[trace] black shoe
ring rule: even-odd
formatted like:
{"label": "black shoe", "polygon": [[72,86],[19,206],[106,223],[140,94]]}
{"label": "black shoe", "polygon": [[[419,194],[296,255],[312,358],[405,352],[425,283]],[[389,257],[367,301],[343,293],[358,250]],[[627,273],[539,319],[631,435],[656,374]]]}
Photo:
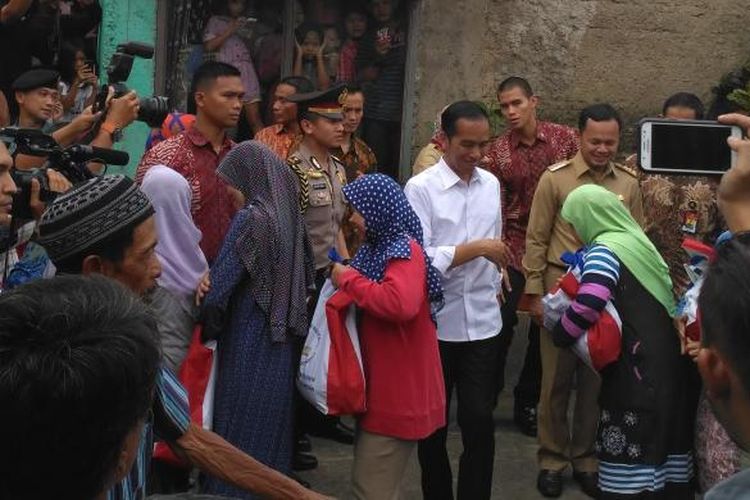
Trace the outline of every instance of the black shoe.
{"label": "black shoe", "polygon": [[292,469],[296,471],[302,471],[314,469],[318,466],[317,458],[313,455],[307,453],[297,452],[293,456]]}
{"label": "black shoe", "polygon": [[562,475],[560,471],[553,471],[544,469],[539,472],[537,479],[537,490],[545,497],[559,497],[562,493]]}
{"label": "black shoe", "polygon": [[530,437],[537,437],[537,412],[535,407],[531,406],[514,406],[514,422],[522,433]]}
{"label": "black shoe", "polygon": [[308,481],[306,481],[300,477],[296,474],[292,472],[293,473],[289,473],[288,477],[289,477],[304,487],[309,489],[311,485]]}
{"label": "black shoe", "polygon": [[306,434],[302,434],[297,440],[294,448],[295,452],[299,452],[310,453],[312,450],[312,446],[311,442],[309,438]]}
{"label": "black shoe", "polygon": [[580,485],[582,491],[588,496],[592,498],[597,498],[599,494],[598,481],[598,473],[594,472],[580,472],[574,471],[573,476],[574,480]]}
{"label": "black shoe", "polygon": [[340,420],[337,419],[326,424],[310,430],[310,434],[323,438],[329,439],[344,444],[354,444],[354,432],[350,427],[342,423]]}

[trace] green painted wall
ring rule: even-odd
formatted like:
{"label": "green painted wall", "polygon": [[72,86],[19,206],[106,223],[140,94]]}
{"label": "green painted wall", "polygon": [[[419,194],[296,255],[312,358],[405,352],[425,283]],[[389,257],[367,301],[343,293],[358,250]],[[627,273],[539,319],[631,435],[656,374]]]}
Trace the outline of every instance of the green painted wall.
{"label": "green painted wall", "polygon": [[[118,44],[128,41],[137,41],[154,45],[156,40],[156,2],[165,0],[101,0],[103,14],[99,42],[99,57],[103,72]],[[138,162],[144,151],[144,147],[149,130],[147,126],[140,122],[135,122],[125,130],[125,139],[115,145],[115,148],[128,151],[130,155],[130,164],[126,167],[109,167],[108,173],[125,173],[132,176]],[[152,96],[154,88],[154,60],[136,59],[127,85],[141,96]],[[107,78],[103,73],[100,78]]]}

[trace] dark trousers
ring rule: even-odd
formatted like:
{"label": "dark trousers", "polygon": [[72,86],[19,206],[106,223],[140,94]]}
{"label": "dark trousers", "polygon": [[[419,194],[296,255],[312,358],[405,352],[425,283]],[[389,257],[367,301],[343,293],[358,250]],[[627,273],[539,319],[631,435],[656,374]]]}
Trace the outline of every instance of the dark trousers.
{"label": "dark trousers", "polygon": [[[462,437],[463,451],[460,457],[458,479],[458,500],[475,500],[490,499],[491,492],[495,446],[493,412],[495,405],[496,362],[499,343],[499,335],[488,339],[470,342],[439,342],[439,346],[446,390],[446,413],[449,414],[451,394],[454,385],[457,392],[457,418]],[[452,474],[446,447],[447,426],[438,430],[429,437],[419,443],[418,454],[422,472],[422,488],[424,498],[429,500],[444,499],[453,499]]]}
{"label": "dark trousers", "polygon": [[[523,367],[514,390],[515,406],[520,407],[536,407],[538,403],[541,389],[541,360],[539,340],[540,331],[538,325],[532,322],[528,334],[528,341]],[[517,307],[525,286],[525,279],[521,271],[508,267],[508,271],[512,291],[507,294],[506,301],[501,309],[503,322],[503,327],[501,331],[497,365],[498,365],[496,394],[498,395],[503,390],[505,383],[505,369],[507,357],[514,335],[514,330],[518,322]]]}
{"label": "dark trousers", "polygon": [[376,156],[378,168],[378,172],[388,175],[397,181],[399,180],[400,149],[401,145],[401,122],[372,119],[369,118],[364,120],[363,135],[363,139],[372,150]]}

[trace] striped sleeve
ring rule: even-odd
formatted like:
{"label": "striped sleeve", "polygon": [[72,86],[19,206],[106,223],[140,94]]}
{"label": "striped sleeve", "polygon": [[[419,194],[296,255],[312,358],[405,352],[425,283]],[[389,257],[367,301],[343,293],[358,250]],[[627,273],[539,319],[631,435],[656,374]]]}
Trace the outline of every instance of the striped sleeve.
{"label": "striped sleeve", "polygon": [[167,366],[162,366],[157,377],[156,390],[153,407],[154,417],[154,430],[156,435],[165,441],[174,442],[184,435],[190,424],[190,416],[188,398],[185,387],[181,384],[174,373]]}
{"label": "striped sleeve", "polygon": [[603,245],[594,245],[585,253],[582,275],[577,297],[566,311],[561,320],[555,327],[552,333],[554,344],[562,348],[571,345],[589,329],[599,318],[607,303],[610,299],[619,280],[620,263],[614,253]]}

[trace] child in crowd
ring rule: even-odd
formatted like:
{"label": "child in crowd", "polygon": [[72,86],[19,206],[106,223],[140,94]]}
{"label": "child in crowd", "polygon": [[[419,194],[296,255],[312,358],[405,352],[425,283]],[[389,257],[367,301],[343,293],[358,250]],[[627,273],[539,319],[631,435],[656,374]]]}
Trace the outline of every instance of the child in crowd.
{"label": "child in crowd", "polygon": [[361,4],[355,4],[350,7],[344,19],[344,27],[346,35],[346,40],[341,48],[339,63],[337,74],[337,81],[342,82],[353,82],[357,80],[356,75],[356,61],[359,43],[361,39],[367,31],[367,12],[365,7]]}
{"label": "child in crowd", "polygon": [[246,0],[227,0],[224,9],[217,15],[212,16],[209,20],[204,32],[204,47],[207,52],[215,54],[218,61],[230,64],[240,70],[245,92],[244,101],[244,110],[247,121],[254,133],[259,131],[263,126],[260,114],[260,106],[261,98],[259,81],[245,39],[249,39],[251,34],[251,19],[244,17],[246,6]]}
{"label": "child in crowd", "polygon": [[293,76],[305,76],[313,82],[318,90],[323,90],[329,87],[331,81],[326,66],[324,56],[326,46],[323,29],[318,24],[305,22],[295,30],[296,56],[293,71]]}

